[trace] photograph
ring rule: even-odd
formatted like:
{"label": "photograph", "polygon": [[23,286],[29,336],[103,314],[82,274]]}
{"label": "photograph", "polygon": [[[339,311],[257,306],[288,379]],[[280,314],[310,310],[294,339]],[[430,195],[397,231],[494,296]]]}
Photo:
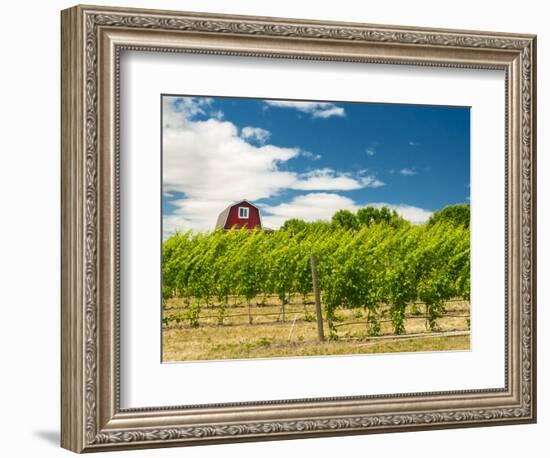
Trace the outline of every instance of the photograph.
{"label": "photograph", "polygon": [[166,362],[444,351],[470,350],[470,107],[324,100],[299,100],[179,94],[161,94],[162,201],[162,275],[162,362]]}
{"label": "photograph", "polygon": [[[436,451],[458,442],[457,456],[475,455],[479,441],[450,439],[446,434],[467,434],[466,427],[509,436],[513,441],[485,440],[515,455],[540,448],[533,433],[540,408],[540,351],[538,301],[540,241],[540,163],[537,159],[538,32],[543,31],[541,14],[493,14],[498,3],[466,9],[449,21],[432,8],[369,6],[368,11],[339,5],[330,12],[264,7],[232,10],[222,3],[179,11],[99,5],[63,6],[60,19],[50,20],[46,10],[35,16],[55,31],[43,31],[59,59],[55,89],[36,92],[51,108],[59,94],[59,114],[35,125],[59,136],[60,160],[54,175],[60,186],[46,185],[59,209],[59,283],[60,313],[47,315],[61,320],[34,333],[60,346],[55,384],[32,402],[57,401],[60,447],[79,453],[198,446],[202,448],[262,446],[251,442],[318,443],[318,438],[370,435],[365,445],[385,453],[394,442],[381,433],[409,432],[403,440],[431,430]],[[14,152],[29,138],[43,153],[46,135],[17,135]],[[16,360],[45,362],[35,346],[26,358],[13,351]],[[37,211],[29,212],[31,223],[11,226],[36,230]],[[21,256],[19,243],[10,243],[24,262],[37,256]],[[46,168],[33,167],[39,183]],[[21,91],[11,91],[22,110]],[[10,199],[18,209],[25,199]],[[39,204],[38,212],[56,213]]]}

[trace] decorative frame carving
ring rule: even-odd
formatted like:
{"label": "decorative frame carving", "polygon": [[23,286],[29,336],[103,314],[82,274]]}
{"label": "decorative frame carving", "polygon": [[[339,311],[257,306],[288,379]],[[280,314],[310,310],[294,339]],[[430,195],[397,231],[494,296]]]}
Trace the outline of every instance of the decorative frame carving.
{"label": "decorative frame carving", "polygon": [[[268,18],[79,6],[62,11],[62,446],[75,452],[350,434],[535,422],[536,416],[536,240],[535,189],[536,37],[525,35]],[[506,74],[506,329],[505,389],[276,401],[122,410],[119,405],[118,302],[119,251],[118,180],[119,67],[120,51],[126,49],[159,52],[178,52],[339,61],[505,70]]]}

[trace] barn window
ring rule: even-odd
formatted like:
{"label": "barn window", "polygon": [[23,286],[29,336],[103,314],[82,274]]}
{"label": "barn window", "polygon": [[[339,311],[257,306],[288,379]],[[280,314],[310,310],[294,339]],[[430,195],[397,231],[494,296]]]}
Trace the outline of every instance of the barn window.
{"label": "barn window", "polygon": [[239,206],[238,211],[239,218],[246,219],[248,219],[249,215],[249,208],[245,207],[240,207]]}

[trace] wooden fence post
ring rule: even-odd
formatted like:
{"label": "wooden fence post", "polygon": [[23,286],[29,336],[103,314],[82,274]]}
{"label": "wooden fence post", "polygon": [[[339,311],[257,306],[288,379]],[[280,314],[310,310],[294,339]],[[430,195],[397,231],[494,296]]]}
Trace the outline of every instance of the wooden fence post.
{"label": "wooden fence post", "polygon": [[310,260],[311,262],[311,268],[313,288],[315,300],[315,304],[317,323],[318,337],[320,342],[324,341],[323,319],[322,317],[320,295],[317,273],[317,262],[315,254],[311,254]]}

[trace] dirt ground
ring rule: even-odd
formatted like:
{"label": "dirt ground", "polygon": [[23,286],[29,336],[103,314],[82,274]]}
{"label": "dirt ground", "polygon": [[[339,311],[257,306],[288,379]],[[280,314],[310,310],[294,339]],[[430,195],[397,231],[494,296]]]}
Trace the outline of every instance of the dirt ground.
{"label": "dirt ground", "polygon": [[[467,331],[469,327],[469,303],[465,301],[452,301],[446,304],[446,315],[438,320],[438,330],[443,333],[430,336],[413,336],[405,338],[393,336],[389,317],[381,316],[381,339],[369,337],[366,323],[367,313],[361,309],[351,310],[342,309],[337,311],[336,331],[331,340],[318,341],[314,306],[308,297],[305,305],[297,298],[289,305],[285,305],[284,316],[277,298],[264,298],[265,305],[260,305],[261,300],[253,301],[250,309],[243,303],[234,304],[232,299],[221,318],[218,306],[208,307],[202,306],[194,324],[189,318],[189,310],[180,299],[170,300],[163,310],[163,361],[168,362],[184,361],[331,355],[454,350],[469,350],[471,337],[465,333],[458,335],[444,335],[450,331]],[[415,335],[428,332],[423,303],[407,306],[406,333]],[[330,335],[326,321],[324,326],[325,336]],[[252,324],[249,323],[249,312],[252,317]]]}

